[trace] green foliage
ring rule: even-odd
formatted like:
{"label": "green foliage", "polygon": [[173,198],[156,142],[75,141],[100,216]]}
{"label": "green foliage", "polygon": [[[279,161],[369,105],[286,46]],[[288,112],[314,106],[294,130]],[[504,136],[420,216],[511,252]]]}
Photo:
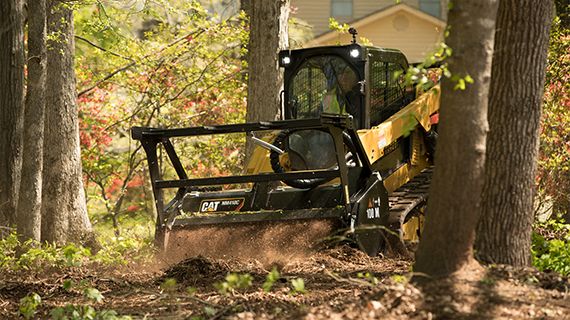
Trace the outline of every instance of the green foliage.
{"label": "green foliage", "polygon": [[63,247],[58,246],[54,244],[42,244],[32,241],[27,241],[21,247],[24,251],[17,260],[15,256],[14,258],[16,265],[11,266],[16,269],[20,268],[28,270],[35,269],[39,269],[49,267],[77,267],[83,265],[91,256],[90,250],[81,246],[77,246],[73,244],[69,244]]}
{"label": "green foliage", "polygon": [[455,83],[454,90],[465,90],[467,86],[467,84],[471,84],[475,82],[474,81],[473,78],[469,75],[468,74],[462,77],[458,75],[455,74],[450,77],[451,81]]}
{"label": "green foliage", "polygon": [[540,198],[554,203],[554,214],[562,213],[570,207],[569,195],[570,191],[570,62],[568,53],[570,49],[570,30],[562,27],[559,18],[555,18],[551,30],[546,77],[540,136],[540,151],[538,165],[538,189]]}
{"label": "green foliage", "polygon": [[494,286],[496,284],[496,280],[494,278],[490,277],[483,277],[479,282],[484,285],[489,286]]}
{"label": "green foliage", "polygon": [[[95,308],[89,305],[73,305],[69,304],[63,307],[59,307],[55,308],[50,311],[50,317],[57,320],[70,319],[88,319],[107,320],[130,319],[130,317],[118,316],[117,312],[113,310],[108,310],[96,311]],[[36,293],[31,293],[20,300],[19,309],[20,314],[26,319],[30,319],[34,317],[38,307],[41,305],[42,301],[41,297]],[[95,288],[89,287],[82,283],[79,285],[83,287],[83,296],[92,303],[98,303],[103,301],[103,295]],[[63,288],[67,291],[73,290],[74,284],[71,280],[66,280],[63,285]]]}
{"label": "green foliage", "polygon": [[147,237],[140,237],[139,235],[126,232],[124,236],[116,237],[112,237],[100,240],[102,248],[96,255],[92,257],[92,261],[107,265],[114,265],[116,264],[125,265],[130,262],[143,262],[149,260],[153,253],[152,239]]}
{"label": "green foliage", "polygon": [[[98,311],[92,306],[88,304],[81,305],[69,304],[64,305],[66,306],[53,308],[50,312],[50,318],[56,320],[66,320],[71,319],[84,320],[125,320],[132,318],[128,316],[119,316],[117,312],[113,310],[102,310]],[[63,288],[67,291],[69,291],[76,288],[82,290],[83,297],[87,299],[90,303],[94,304],[102,302],[104,298],[100,291],[97,289],[89,286],[83,281],[77,285],[73,283],[74,282],[70,280],[63,283]]]}
{"label": "green foliage", "polygon": [[[413,66],[410,66],[403,76],[406,84],[414,84],[421,89],[425,91],[434,86],[439,80],[442,75],[447,78],[454,84],[454,90],[465,90],[468,84],[474,83],[474,79],[468,74],[460,74],[449,69],[446,60],[453,55],[453,49],[444,42],[440,42],[434,51],[427,55],[423,62]],[[445,38],[447,38],[449,34],[449,26],[444,33]],[[439,69],[433,69],[435,65]]]}
{"label": "green foliage", "polygon": [[[126,239],[118,238],[103,243],[103,247],[97,254],[92,255],[89,249],[79,245],[71,244],[64,246],[58,246],[54,244],[42,244],[32,241],[28,241],[21,244],[14,232],[7,237],[0,240],[0,269],[13,270],[34,270],[38,271],[47,268],[53,267],[60,268],[79,267],[87,264],[122,265],[127,263],[127,261],[143,261],[150,256],[152,248],[147,242],[142,243],[137,241],[133,238]],[[19,250],[20,256],[16,255]]]}
{"label": "green foliage", "polygon": [[394,282],[399,283],[400,283],[404,284],[409,282],[409,278],[403,275],[396,275],[398,274],[391,276],[391,278]]}
{"label": "green foliage", "polygon": [[214,286],[221,294],[225,294],[232,293],[239,289],[246,289],[251,287],[253,279],[251,275],[246,273],[242,274],[234,273],[230,273],[225,277],[225,281],[215,283]]}
{"label": "green foliage", "polygon": [[56,320],[124,320],[133,319],[129,316],[120,316],[116,311],[112,310],[103,310],[99,311],[95,310],[92,306],[86,305],[71,305],[69,304],[63,307],[59,307],[55,308],[50,311],[50,315],[51,319]]}
{"label": "green foliage", "polygon": [[379,282],[379,281],[372,273],[368,272],[361,272],[357,273],[357,275],[358,278],[366,280],[368,282],[373,285],[377,285]]}
{"label": "green foliage", "polygon": [[93,302],[102,302],[103,298],[103,296],[99,290],[98,289],[89,287],[84,289],[83,294],[86,298]]}
{"label": "green foliage", "polygon": [[[432,87],[438,82],[441,75],[450,78],[452,75],[448,69],[445,60],[452,55],[452,50],[445,42],[440,42],[435,50],[426,56],[426,58],[420,63],[414,66],[410,66],[404,74],[404,80],[406,84],[414,84],[423,90],[427,90]],[[433,69],[433,65],[439,65],[439,69]],[[401,76],[397,72],[396,77]]]}
{"label": "green foliage", "polygon": [[172,278],[168,278],[164,280],[164,281],[160,286],[163,291],[167,292],[171,292],[177,289],[177,283],[176,279]]}
{"label": "green foliage", "polygon": [[19,245],[20,244],[16,233],[12,233],[4,238],[0,238],[0,269],[9,268],[17,264],[16,251]]}
{"label": "green foliage", "polygon": [[336,31],[340,33],[348,33],[348,31],[350,27],[348,24],[338,22],[335,18],[331,17],[329,17],[329,29],[333,31]]}
{"label": "green foliage", "polygon": [[70,291],[72,289],[74,282],[73,284],[73,280],[69,279],[68,279],[64,280],[64,281],[62,285],[62,288],[66,291]]}
{"label": "green foliage", "polygon": [[[338,22],[335,18],[331,17],[329,17],[329,30],[338,32],[340,34],[344,34],[348,33],[350,26],[349,24],[343,23]],[[373,43],[368,39],[364,37],[359,37],[359,43],[362,45],[373,45]]]}
{"label": "green foliage", "polygon": [[542,271],[554,271],[566,276],[570,275],[570,224],[565,224],[553,219],[543,223],[539,223],[535,228],[539,231],[533,233],[532,240],[533,265],[538,269]]}
{"label": "green foliage", "polygon": [[291,294],[302,294],[306,293],[305,284],[304,280],[301,278],[296,278],[291,280],[291,285],[292,289]]}
{"label": "green foliage", "polygon": [[[152,215],[154,203],[147,179],[145,156],[138,143],[131,140],[129,131],[132,126],[183,127],[243,122],[245,115],[245,82],[244,65],[241,60],[247,40],[247,21],[240,15],[224,20],[207,12],[197,1],[174,1],[158,0],[128,4],[114,1],[83,2],[76,5],[75,28],[77,36],[76,69],[78,81],[82,156],[90,217],[97,231],[112,230],[116,237],[123,235],[126,228],[134,228],[150,237],[153,228],[137,228],[137,224],[145,226],[155,219]],[[241,171],[243,158],[239,152],[245,141],[244,137],[231,136],[216,140],[209,138],[173,142],[189,175],[209,175],[237,173]],[[165,178],[175,174],[172,168],[165,166],[161,168]]]}
{"label": "green foliage", "polygon": [[266,279],[262,285],[262,287],[265,292],[270,292],[273,286],[281,277],[280,273],[279,272],[276,267],[273,267],[271,271],[266,277]]}
{"label": "green foliage", "polygon": [[32,293],[20,299],[19,310],[20,314],[26,319],[31,319],[34,315],[35,314],[37,309],[41,304],[42,300],[40,296],[36,293]]}
{"label": "green foliage", "polygon": [[212,317],[217,313],[217,309],[214,308],[209,306],[205,306],[203,309],[205,314],[210,317]]}
{"label": "green foliage", "polygon": [[191,296],[194,296],[196,294],[197,290],[197,288],[193,287],[187,287],[186,289],[186,293]]}

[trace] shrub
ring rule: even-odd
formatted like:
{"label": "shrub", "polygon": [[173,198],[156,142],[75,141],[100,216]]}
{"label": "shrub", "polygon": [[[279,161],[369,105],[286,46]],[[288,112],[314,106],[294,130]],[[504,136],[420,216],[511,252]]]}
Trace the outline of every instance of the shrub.
{"label": "shrub", "polygon": [[554,271],[566,276],[570,275],[570,224],[565,224],[556,220],[551,220],[537,225],[533,234],[532,243],[533,265],[538,269],[542,271]]}

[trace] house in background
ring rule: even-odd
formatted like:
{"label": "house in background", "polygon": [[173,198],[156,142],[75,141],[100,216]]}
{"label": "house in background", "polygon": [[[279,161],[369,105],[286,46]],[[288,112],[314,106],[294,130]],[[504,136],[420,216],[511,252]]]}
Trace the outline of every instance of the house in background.
{"label": "house in background", "polygon": [[375,46],[398,49],[404,52],[410,62],[419,62],[443,40],[443,35],[446,24],[447,5],[448,0],[316,0],[309,1],[296,0],[291,0],[291,5],[295,10],[295,17],[304,21],[312,27],[312,32],[315,37],[303,46],[311,46],[349,43],[352,37],[348,34],[341,34],[335,31],[329,31],[329,17],[334,17],[338,22],[347,23],[358,30],[358,37],[363,37],[369,40]]}

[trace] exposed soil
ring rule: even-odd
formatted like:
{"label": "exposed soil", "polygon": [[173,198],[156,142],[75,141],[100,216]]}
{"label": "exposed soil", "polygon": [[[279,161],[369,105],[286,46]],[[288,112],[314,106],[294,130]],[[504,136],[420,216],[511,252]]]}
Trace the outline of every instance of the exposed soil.
{"label": "exposed soil", "polygon": [[[0,275],[0,318],[18,318],[19,299],[32,292],[38,293],[43,299],[36,318],[41,319],[49,318],[49,310],[61,305],[86,303],[78,287],[67,292],[62,286],[65,280],[71,279],[99,289],[105,297],[103,302],[93,305],[97,310],[114,309],[120,314],[149,319],[185,319],[196,317],[207,319],[442,319],[480,318],[517,319],[570,319],[570,280],[553,274],[541,273],[533,269],[517,269],[505,266],[475,267],[463,277],[448,281],[438,281],[422,286],[411,285],[408,280],[411,261],[385,258],[371,258],[347,245],[278,261],[273,265],[253,259],[193,257],[158,269],[154,266],[128,266],[121,270],[93,266],[63,270],[48,270],[40,273],[26,272],[13,272]],[[224,295],[219,293],[213,284],[224,280],[228,272],[247,273],[253,277],[253,286]],[[270,292],[264,292],[261,287],[272,267],[277,267],[283,277],[276,282]],[[304,278],[306,294],[292,294],[291,279]],[[160,288],[167,278],[176,278],[176,286],[169,290]],[[195,292],[188,294],[187,287],[195,288]]]}
{"label": "exposed soil", "polygon": [[315,246],[329,238],[334,228],[333,222],[326,220],[313,220],[309,221],[282,221],[278,223],[236,224],[230,224],[226,226],[199,226],[193,229],[182,229],[169,233],[167,255],[160,258],[164,263],[171,264],[179,262],[186,258],[198,256],[206,256],[213,258],[229,259],[246,257],[251,260],[257,261],[265,265],[280,264],[286,263],[292,260],[302,260],[315,250]]}

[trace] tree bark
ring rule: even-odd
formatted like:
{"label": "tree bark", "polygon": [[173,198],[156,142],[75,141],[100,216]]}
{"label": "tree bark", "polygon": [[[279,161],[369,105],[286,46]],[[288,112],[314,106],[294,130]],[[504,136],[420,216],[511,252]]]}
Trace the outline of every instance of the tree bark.
{"label": "tree bark", "polygon": [[41,241],[41,207],[42,185],[44,113],[45,105],[46,52],[46,7],[45,0],[36,0],[28,2],[28,9],[30,13],[28,17],[28,56],[27,67],[28,73],[24,120],[24,154],[22,166],[22,173],[17,211],[17,230],[22,241],[30,239]]}
{"label": "tree bark", "polygon": [[[279,67],[278,58],[279,51],[288,47],[288,32],[289,0],[281,0],[273,1],[264,0],[260,1],[250,1],[249,5],[250,27],[250,35],[248,49],[248,93],[246,122],[271,121],[278,119],[280,112],[280,93],[282,89],[282,73]],[[247,154],[249,155],[252,148],[248,145]]]}
{"label": "tree bark", "polygon": [[12,226],[15,222],[15,216],[20,178],[22,153],[23,100],[24,88],[24,53],[23,30],[23,9],[21,0],[2,0],[0,4],[0,226]]}
{"label": "tree bark", "polygon": [[87,215],[85,196],[83,185],[80,152],[78,117],[78,108],[76,102],[76,88],[74,68],[74,37],[72,11],[66,3],[55,0],[47,0],[48,8],[47,29],[49,35],[57,35],[56,39],[48,39],[47,63],[46,110],[44,141],[44,154],[41,237],[43,241],[62,243],[69,241],[85,241],[87,235],[91,241],[91,225]]}
{"label": "tree bark", "polygon": [[495,26],[495,16],[497,8],[497,0],[486,0],[482,1],[456,1],[449,13],[448,23],[451,27],[447,43],[454,51],[449,60],[449,69],[454,77],[464,77],[469,74],[475,81],[463,90],[454,89],[457,83],[454,79],[443,79],[442,86],[440,133],[435,160],[435,170],[432,182],[423,238],[418,247],[414,271],[436,278],[450,275],[473,261],[473,251],[474,233],[480,210],[480,200],[484,177],[485,145],[488,128],[487,117],[487,109]]}
{"label": "tree bark", "polygon": [[550,28],[554,6],[552,1],[514,0],[501,0],[498,10],[488,116],[490,129],[487,142],[487,154],[485,182],[483,190],[482,215],[478,225],[476,245],[477,256],[483,261],[521,266],[531,265],[531,239],[536,170],[539,141],[539,131]]}

